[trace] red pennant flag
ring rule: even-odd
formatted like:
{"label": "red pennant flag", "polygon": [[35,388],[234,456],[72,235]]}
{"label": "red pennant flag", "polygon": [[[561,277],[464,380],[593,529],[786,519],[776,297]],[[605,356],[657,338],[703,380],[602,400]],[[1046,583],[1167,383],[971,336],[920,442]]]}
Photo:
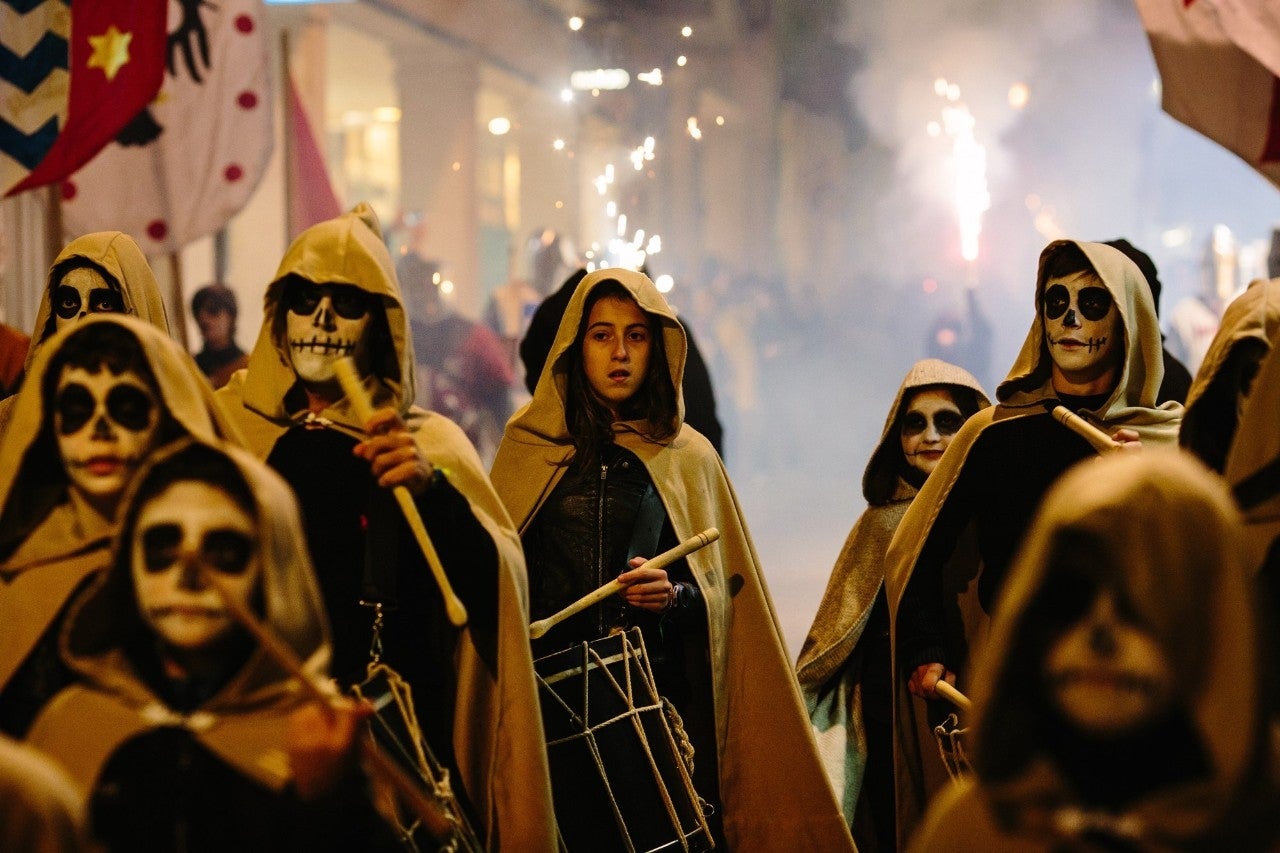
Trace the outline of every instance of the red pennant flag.
{"label": "red pennant flag", "polygon": [[287,153],[290,180],[289,195],[291,240],[311,225],[340,216],[342,210],[331,185],[323,156],[291,75],[286,73],[287,83],[289,142]]}
{"label": "red pennant flag", "polygon": [[170,59],[161,94],[130,130],[141,131],[126,144],[112,143],[62,184],[63,218],[70,233],[117,229],[131,235],[148,255],[176,251],[188,243],[218,230],[248,202],[266,169],[273,143],[272,106],[265,17],[262,0],[217,0],[213,2],[172,3],[169,23]]}
{"label": "red pennant flag", "polygon": [[55,141],[38,165],[5,195],[10,195],[64,179],[86,163],[153,99],[161,86],[165,64],[167,0],[95,0],[76,3],[71,14],[70,58],[69,65],[70,86],[66,121]]}

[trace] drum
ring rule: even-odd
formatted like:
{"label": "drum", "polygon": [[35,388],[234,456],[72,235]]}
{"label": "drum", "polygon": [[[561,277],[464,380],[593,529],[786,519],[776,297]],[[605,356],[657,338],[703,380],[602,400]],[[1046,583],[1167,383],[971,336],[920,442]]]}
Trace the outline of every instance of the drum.
{"label": "drum", "polygon": [[374,711],[368,722],[372,736],[379,749],[392,758],[411,778],[420,783],[427,800],[437,807],[438,819],[435,827],[426,826],[412,815],[387,792],[392,801],[387,810],[391,811],[405,847],[410,851],[444,851],[466,853],[481,853],[483,847],[472,827],[461,803],[452,789],[449,769],[441,765],[432,752],[418,725],[409,686],[397,672],[384,664],[370,664],[366,680],[352,687],[354,693],[372,704]]}
{"label": "drum", "polygon": [[691,751],[673,708],[658,695],[639,628],[587,642],[534,661],[557,818],[563,844],[568,851],[705,851],[714,846],[702,807],[691,780]]}

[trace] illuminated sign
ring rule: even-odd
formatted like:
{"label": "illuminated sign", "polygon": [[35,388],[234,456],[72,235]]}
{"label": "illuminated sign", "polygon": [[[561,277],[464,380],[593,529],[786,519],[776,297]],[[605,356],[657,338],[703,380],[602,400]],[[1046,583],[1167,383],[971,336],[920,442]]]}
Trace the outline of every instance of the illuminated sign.
{"label": "illuminated sign", "polygon": [[618,90],[625,89],[630,81],[630,76],[625,69],[596,69],[594,70],[580,70],[572,72],[570,76],[570,84],[573,89],[580,91],[605,90]]}

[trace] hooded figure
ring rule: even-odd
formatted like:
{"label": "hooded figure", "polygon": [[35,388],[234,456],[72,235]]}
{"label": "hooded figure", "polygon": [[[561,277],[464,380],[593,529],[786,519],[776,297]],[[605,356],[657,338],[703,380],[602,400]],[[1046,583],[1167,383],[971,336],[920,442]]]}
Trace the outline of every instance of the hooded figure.
{"label": "hooded figure", "polygon": [[[60,329],[95,313],[117,313],[135,316],[169,336],[170,330],[159,286],[144,254],[131,237],[123,232],[109,231],[86,234],[72,241],[60,252],[50,269],[46,287],[42,294],[25,361],[25,369],[29,373],[36,354],[44,342]],[[4,434],[11,416],[12,399],[0,402],[0,437]]]}
{"label": "hooded figure", "polygon": [[92,833],[109,851],[186,848],[208,850],[374,849],[377,837],[395,839],[364,796],[358,779],[337,787],[331,801],[304,804],[290,787],[294,780],[285,747],[288,716],[308,700],[291,675],[244,630],[202,572],[212,574],[282,642],[311,678],[326,675],[330,649],[322,605],[309,562],[294,499],[278,476],[241,449],[185,439],[156,454],[130,487],[109,567],[72,609],[61,638],[63,656],[81,679],[52,700],[32,727],[29,741],[62,763],[87,799]]}
{"label": "hooded figure", "polygon": [[1236,427],[1250,393],[1261,362],[1270,349],[1274,338],[1280,333],[1280,280],[1258,279],[1228,305],[1194,380],[1187,398],[1186,409],[1179,434],[1179,444],[1196,455],[1213,470],[1221,473],[1236,433]]}
{"label": "hooded figure", "polygon": [[[718,797],[724,837],[730,850],[851,849],[851,839],[822,771],[773,608],[744,519],[719,457],[706,439],[684,423],[681,381],[686,353],[685,333],[668,304],[647,276],[622,268],[588,273],[570,301],[532,398],[509,422],[492,471],[494,483],[526,540],[535,617],[544,617],[617,574],[636,579],[623,594],[553,628],[544,639],[563,646],[582,639],[596,640],[621,619],[661,637],[662,650],[648,650],[666,666],[655,666],[659,692],[672,685],[687,693],[671,700],[684,718],[695,752],[694,784],[702,797]],[[650,579],[639,562],[712,526],[720,530],[720,539]],[[645,364],[627,361],[609,370],[607,398],[591,383],[593,354],[587,339],[613,347],[643,345]],[[594,421],[594,443],[571,431],[570,418],[581,425],[588,393],[602,406],[609,405],[615,419]],[[604,527],[581,510],[583,501],[607,500]],[[595,538],[566,537],[564,523],[603,537],[598,554]],[[569,572],[591,570],[596,572],[568,589]],[[593,459],[575,466],[578,440]],[[628,389],[634,379],[652,377],[640,390]],[[556,553],[569,557],[570,566],[546,559]],[[601,483],[588,489],[591,476]]]}
{"label": "hooded figure", "polygon": [[[149,450],[185,433],[206,440],[235,436],[190,357],[162,331],[134,317],[99,313],[58,332],[35,355],[22,390],[12,400],[13,428],[0,439],[0,709],[0,728],[19,736],[45,701],[64,685],[69,675],[56,653],[56,628],[71,597],[106,565],[108,545],[116,519],[115,511],[126,484]],[[122,382],[116,386],[158,395],[154,413],[144,399],[144,411],[134,402],[133,411],[145,422],[121,426],[131,413],[114,402],[110,391],[101,410],[91,395],[86,410],[62,390],[84,390],[88,385],[64,381],[78,371],[89,385]],[[77,407],[88,417],[79,430],[71,430]]]}
{"label": "hooded figure", "polygon": [[[885,556],[885,586],[891,614],[897,698],[896,731],[899,840],[904,841],[929,794],[949,779],[938,759],[923,702],[907,691],[934,698],[933,683],[946,672],[949,680],[980,642],[1009,564],[1038,503],[1052,482],[1071,465],[1096,453],[1086,440],[1057,421],[1048,411],[1059,403],[1118,440],[1140,439],[1144,449],[1174,445],[1182,412],[1180,403],[1155,404],[1163,373],[1160,332],[1148,285],[1135,263],[1114,247],[1096,243],[1055,240],[1042,252],[1035,293],[1036,316],[1015,364],[997,390],[998,404],[968,420],[904,516]],[[1091,382],[1075,382],[1079,375],[1092,376]]]}
{"label": "hooded figure", "polygon": [[[527,590],[519,539],[474,450],[458,426],[442,416],[413,406],[413,350],[393,265],[371,208],[363,203],[350,212],[307,229],[291,245],[265,295],[264,322],[247,367],[216,393],[219,402],[241,429],[250,449],[284,476],[297,496],[334,638],[334,675],[343,686],[364,681],[374,638],[374,609],[361,602],[380,602],[385,615],[380,630],[382,660],[408,680],[426,741],[442,765],[454,769],[455,790],[466,802],[481,837],[490,848],[548,849],[554,846],[554,822],[527,632]],[[459,630],[448,622],[442,597],[391,493],[371,472],[370,462],[352,452],[379,438],[367,435],[351,401],[339,394],[316,398],[300,376],[326,370],[325,359],[340,347],[355,351],[365,363],[364,388],[382,416],[387,408],[418,459],[429,460],[430,475],[415,503],[450,581],[467,610],[469,622]]]}
{"label": "hooded figure", "polygon": [[[1276,413],[1280,411],[1280,359],[1273,345],[1262,360],[1250,394],[1244,402],[1235,436],[1226,457],[1224,476],[1232,488],[1237,502],[1244,516],[1250,552],[1249,565],[1257,575],[1262,594],[1267,600],[1272,624],[1280,624],[1280,542],[1280,432],[1276,428]],[[1280,643],[1273,634],[1269,642],[1273,649],[1280,649]],[[1239,299],[1243,299],[1260,286],[1256,283]],[[1268,291],[1276,289],[1277,281],[1273,280],[1266,285]]]}
{"label": "hooded figure", "polygon": [[1117,454],[1076,466],[1047,495],[1010,575],[990,640],[973,664],[972,776],[936,800],[913,846],[914,850],[1271,850],[1276,846],[1277,769],[1260,669],[1260,644],[1239,516],[1223,483],[1186,453]]}
{"label": "hooded figure", "polygon": [[[928,474],[905,455],[904,419],[923,391],[938,391],[950,405],[934,413],[935,443],[939,455],[964,420],[990,404],[979,382],[966,370],[935,358],[916,362],[905,377],[888,412],[882,435],[865,469],[861,487],[868,506],[852,528],[839,555],[797,663],[797,674],[824,763],[861,851],[883,849],[871,836],[893,838],[892,747],[892,694],[888,610],[883,591],[884,556],[894,531]],[[877,800],[862,801],[862,776],[871,762],[877,762],[886,790],[868,794],[888,794]],[[943,414],[951,414],[955,425],[939,423]]]}

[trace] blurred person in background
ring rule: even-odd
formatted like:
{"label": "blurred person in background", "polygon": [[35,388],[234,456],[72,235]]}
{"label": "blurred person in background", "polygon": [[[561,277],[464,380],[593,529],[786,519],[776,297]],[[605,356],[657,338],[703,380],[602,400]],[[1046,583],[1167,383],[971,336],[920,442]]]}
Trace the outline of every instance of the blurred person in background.
{"label": "blurred person in background", "polygon": [[441,293],[439,265],[410,250],[397,261],[396,273],[410,309],[410,323],[416,366],[423,374],[416,379],[426,395],[421,404],[444,415],[462,427],[486,465],[491,462],[512,409],[510,397],[514,374],[502,343],[492,329],[453,310]]}
{"label": "blurred person in background", "polygon": [[216,390],[226,384],[233,372],[248,366],[248,356],[235,339],[237,327],[238,309],[235,293],[222,283],[212,283],[196,291],[191,300],[191,309],[203,341],[203,348],[194,356],[196,363]]}

